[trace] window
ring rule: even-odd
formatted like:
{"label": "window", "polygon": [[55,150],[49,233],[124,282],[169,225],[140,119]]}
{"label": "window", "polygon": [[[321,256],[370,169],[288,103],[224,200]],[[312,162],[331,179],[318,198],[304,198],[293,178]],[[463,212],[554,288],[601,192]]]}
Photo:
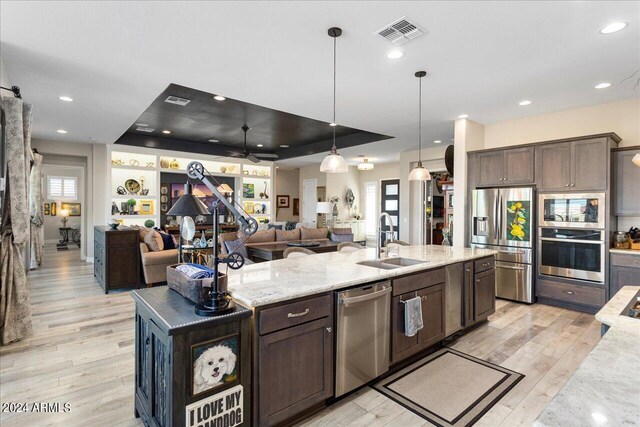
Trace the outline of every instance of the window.
{"label": "window", "polygon": [[368,182],[364,184],[365,188],[365,201],[364,205],[365,229],[367,235],[376,235],[377,197],[377,186],[376,182]]}
{"label": "window", "polygon": [[62,199],[77,200],[77,177],[47,176],[48,199]]}

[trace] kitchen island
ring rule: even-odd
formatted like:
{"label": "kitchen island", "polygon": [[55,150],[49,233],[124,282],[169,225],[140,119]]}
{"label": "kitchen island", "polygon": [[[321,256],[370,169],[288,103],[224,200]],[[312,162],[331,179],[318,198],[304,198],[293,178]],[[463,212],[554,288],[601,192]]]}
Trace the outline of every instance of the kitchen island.
{"label": "kitchen island", "polygon": [[610,426],[637,425],[637,419],[640,412],[640,383],[637,376],[640,371],[640,319],[629,317],[626,312],[630,303],[636,299],[640,288],[636,286],[624,286],[596,315],[596,319],[609,327],[605,334],[564,387],[555,397],[535,422],[535,426],[583,425]]}
{"label": "kitchen island", "polygon": [[[274,425],[299,420],[325,407],[338,396],[339,385],[349,376],[351,383],[346,392],[353,389],[353,377],[360,376],[361,384],[375,380],[381,374],[362,359],[386,359],[386,369],[394,370],[438,348],[448,335],[463,333],[485,321],[495,310],[495,251],[487,250],[428,245],[399,247],[397,257],[376,261],[376,249],[370,248],[347,252],[334,252],[249,265],[237,271],[228,271],[228,291],[237,302],[253,309],[252,326],[252,425]],[[417,298],[420,302],[425,327],[412,336],[405,335],[404,301]],[[340,314],[347,303],[339,291],[356,290],[350,315]],[[370,346],[380,352],[359,351],[353,348],[353,338],[362,346]],[[384,294],[385,303],[365,308],[376,297]],[[364,356],[341,364],[341,357],[353,357],[358,352]],[[345,328],[355,328],[345,335]],[[368,290],[370,294],[356,293]]]}

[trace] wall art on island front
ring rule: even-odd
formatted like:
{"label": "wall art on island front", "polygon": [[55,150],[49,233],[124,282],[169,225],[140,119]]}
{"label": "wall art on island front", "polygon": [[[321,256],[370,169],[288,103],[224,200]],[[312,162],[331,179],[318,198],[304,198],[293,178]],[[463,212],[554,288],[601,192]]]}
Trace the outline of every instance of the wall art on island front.
{"label": "wall art on island front", "polygon": [[202,399],[186,406],[185,411],[186,419],[184,425],[188,427],[197,427],[238,426],[243,423],[244,408],[243,407],[243,389],[242,385],[238,385],[211,396]]}
{"label": "wall art on island front", "polygon": [[239,364],[237,363],[239,359],[239,338],[238,333],[221,338],[192,346],[192,395],[195,396],[216,388],[233,383],[238,381],[239,375]]}

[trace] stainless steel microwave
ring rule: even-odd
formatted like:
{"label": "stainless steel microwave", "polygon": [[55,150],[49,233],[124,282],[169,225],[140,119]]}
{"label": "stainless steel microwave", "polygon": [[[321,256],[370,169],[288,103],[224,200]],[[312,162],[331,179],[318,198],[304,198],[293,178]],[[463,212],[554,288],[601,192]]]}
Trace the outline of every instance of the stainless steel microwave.
{"label": "stainless steel microwave", "polygon": [[539,226],[544,227],[581,228],[598,229],[605,229],[605,193],[578,193],[544,194],[539,194],[539,214],[538,216]]}

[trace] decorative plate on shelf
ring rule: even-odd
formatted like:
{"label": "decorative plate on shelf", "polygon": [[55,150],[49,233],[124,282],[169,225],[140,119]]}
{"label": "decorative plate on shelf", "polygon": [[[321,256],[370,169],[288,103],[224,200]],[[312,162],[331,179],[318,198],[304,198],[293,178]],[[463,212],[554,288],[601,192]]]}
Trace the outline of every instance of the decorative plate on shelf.
{"label": "decorative plate on shelf", "polygon": [[139,182],[134,179],[129,179],[125,182],[124,186],[129,193],[132,194],[136,194],[140,191],[141,187],[139,183]]}

